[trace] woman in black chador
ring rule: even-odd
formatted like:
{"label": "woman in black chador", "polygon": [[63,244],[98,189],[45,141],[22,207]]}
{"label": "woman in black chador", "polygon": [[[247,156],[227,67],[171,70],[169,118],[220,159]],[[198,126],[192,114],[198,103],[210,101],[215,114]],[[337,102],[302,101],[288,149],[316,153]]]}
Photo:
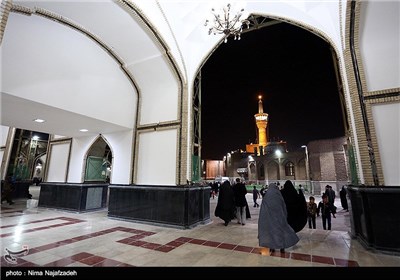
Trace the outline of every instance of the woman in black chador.
{"label": "woman in black chador", "polygon": [[344,186],[343,185],[339,193],[340,195],[341,204],[343,209],[347,211],[348,211],[348,206],[346,194],[347,194],[346,190]]}
{"label": "woman in black chador", "polygon": [[293,184],[290,180],[287,180],[284,185],[284,187],[281,191],[283,197],[286,205],[288,215],[287,218],[288,224],[292,227],[295,232],[299,232],[303,229],[307,222],[307,205],[305,197],[302,191],[297,192]]}
{"label": "woman in black chador", "polygon": [[215,216],[220,218],[225,221],[224,225],[227,226],[230,221],[234,218],[235,210],[234,194],[233,190],[229,181],[224,181],[220,187],[217,204],[215,211]]}

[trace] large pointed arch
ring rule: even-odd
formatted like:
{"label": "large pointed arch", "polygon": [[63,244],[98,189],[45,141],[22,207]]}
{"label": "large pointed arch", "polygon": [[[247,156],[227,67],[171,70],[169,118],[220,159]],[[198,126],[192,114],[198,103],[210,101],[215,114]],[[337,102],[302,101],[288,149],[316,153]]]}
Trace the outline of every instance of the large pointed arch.
{"label": "large pointed arch", "polygon": [[[334,69],[338,85],[338,91],[340,102],[345,133],[350,138],[353,133],[351,130],[349,116],[354,119],[354,117],[351,113],[352,109],[351,108],[352,105],[349,100],[346,93],[347,88],[342,84],[346,79],[346,75],[342,61],[338,58],[343,57],[343,50],[341,46],[338,46],[330,36],[320,29],[316,27],[299,20],[267,13],[253,13],[248,18],[251,23],[250,28],[245,30],[245,32],[249,32],[283,22],[299,27],[311,33],[320,38],[329,44],[332,56]],[[201,69],[210,57],[224,41],[221,39],[216,45],[204,58],[198,67],[194,81],[192,96],[193,96],[192,103],[192,119],[195,120],[201,119],[201,106],[197,106],[197,104],[201,104],[201,100],[199,101],[199,96],[202,96],[197,93],[202,91],[198,89],[198,84],[201,84]],[[192,151],[202,151],[201,143],[199,146],[195,139],[200,135],[201,135],[200,126],[192,126]]]}

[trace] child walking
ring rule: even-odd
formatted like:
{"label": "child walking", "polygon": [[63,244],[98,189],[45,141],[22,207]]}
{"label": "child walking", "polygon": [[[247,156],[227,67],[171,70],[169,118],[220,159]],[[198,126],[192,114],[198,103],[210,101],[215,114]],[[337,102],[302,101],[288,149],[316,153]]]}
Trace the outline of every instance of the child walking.
{"label": "child walking", "polygon": [[310,196],[309,201],[307,204],[307,208],[308,224],[310,229],[316,229],[316,221],[317,209],[317,205],[315,202],[315,198],[312,196]]}
{"label": "child walking", "polygon": [[[321,211],[323,228],[325,231],[326,229],[331,230],[331,217],[336,218],[335,214],[336,212],[334,206],[330,203],[327,195],[323,193],[322,197],[322,201],[319,202],[317,209],[317,215],[318,217],[321,209]],[[328,228],[325,227],[327,226]]]}

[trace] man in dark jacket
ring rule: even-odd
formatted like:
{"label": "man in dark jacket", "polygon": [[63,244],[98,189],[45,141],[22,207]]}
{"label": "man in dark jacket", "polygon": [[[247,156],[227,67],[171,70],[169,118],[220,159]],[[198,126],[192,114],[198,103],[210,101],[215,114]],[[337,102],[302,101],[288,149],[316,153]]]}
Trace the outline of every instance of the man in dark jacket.
{"label": "man in dark jacket", "polygon": [[236,183],[233,188],[234,192],[235,199],[236,213],[237,219],[239,224],[245,225],[246,221],[246,210],[247,202],[246,198],[247,190],[245,186],[241,181],[240,178],[236,178]]}
{"label": "man in dark jacket", "polygon": [[326,230],[326,229],[331,230],[331,217],[336,218],[335,214],[336,212],[335,208],[332,205],[329,201],[328,195],[324,194],[322,196],[322,201],[319,202],[317,209],[317,215],[318,217],[321,211],[323,229]]}

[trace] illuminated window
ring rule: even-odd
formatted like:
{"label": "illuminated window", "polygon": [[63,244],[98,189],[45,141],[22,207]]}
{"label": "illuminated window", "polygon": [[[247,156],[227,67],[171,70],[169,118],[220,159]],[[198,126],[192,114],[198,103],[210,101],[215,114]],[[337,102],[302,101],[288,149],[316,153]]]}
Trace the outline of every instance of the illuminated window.
{"label": "illuminated window", "polygon": [[294,164],[292,162],[288,162],[285,166],[285,172],[286,176],[293,176],[295,175]]}

